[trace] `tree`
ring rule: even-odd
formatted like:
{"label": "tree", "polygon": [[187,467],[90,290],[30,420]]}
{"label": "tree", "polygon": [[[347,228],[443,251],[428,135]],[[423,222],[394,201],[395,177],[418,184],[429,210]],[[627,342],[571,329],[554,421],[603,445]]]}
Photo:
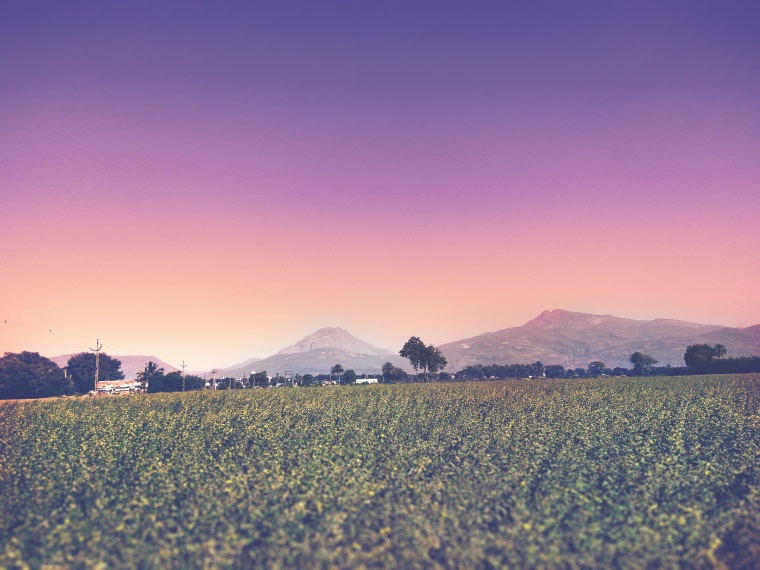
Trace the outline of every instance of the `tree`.
{"label": "tree", "polygon": [[357,376],[354,370],[349,369],[342,373],[340,382],[342,385],[355,384],[356,382]]}
{"label": "tree", "polygon": [[630,355],[629,359],[633,367],[632,373],[635,375],[649,375],[651,372],[651,367],[659,361],[650,356],[637,351]]}
{"label": "tree", "polygon": [[531,365],[531,374],[529,374],[535,378],[538,377],[543,377],[544,373],[544,366],[541,361],[537,361]]}
{"label": "tree", "polygon": [[391,383],[402,382],[406,381],[408,375],[404,370],[395,366],[390,362],[386,362],[382,367],[382,377],[381,381],[384,383]]}
{"label": "tree", "polygon": [[712,367],[714,363],[714,359],[723,357],[726,353],[726,349],[724,345],[718,344],[711,346],[707,344],[698,344],[694,345],[689,345],[686,350],[684,356],[684,360],[687,367],[693,371],[699,373],[703,373],[709,371]]}
{"label": "tree", "polygon": [[282,387],[286,385],[287,383],[287,378],[283,376],[281,376],[278,371],[275,376],[271,378],[270,383],[271,386],[276,387]]}
{"label": "tree", "polygon": [[426,344],[418,337],[412,336],[404,345],[399,352],[400,356],[409,360],[409,361],[416,373],[421,368],[423,368],[423,361],[425,360]]}
{"label": "tree", "polygon": [[544,373],[547,378],[565,378],[565,368],[561,365],[546,365]]}
{"label": "tree", "polygon": [[427,366],[426,371],[426,382],[427,380],[427,373],[435,374],[446,367],[447,363],[447,359],[443,355],[440,350],[431,344],[426,348],[427,358],[426,362]]}
{"label": "tree", "polygon": [[164,375],[162,368],[160,373],[154,373],[149,380],[147,392],[151,393],[166,392],[181,392],[183,388],[183,380],[181,372],[177,371],[174,371]]}
{"label": "tree", "polygon": [[264,388],[269,386],[269,378],[266,371],[261,371],[255,373],[250,376],[250,381],[253,386],[257,387]]}
{"label": "tree", "polygon": [[447,361],[439,349],[432,345],[427,345],[418,337],[412,336],[405,344],[399,352],[403,358],[407,358],[416,372],[421,369],[424,374],[424,381],[427,382],[429,373],[435,373],[446,367]]}
{"label": "tree", "polygon": [[37,353],[24,351],[20,353],[5,353],[0,360],[0,399],[39,398],[72,394],[76,391],[73,382],[55,363]]}
{"label": "tree", "polygon": [[185,375],[184,380],[185,391],[196,390],[202,390],[205,386],[205,380],[199,376],[195,375]]}
{"label": "tree", "polygon": [[137,379],[143,388],[149,393],[154,393],[162,391],[163,387],[164,368],[159,368],[156,363],[149,361],[145,366],[143,371],[138,372]]}
{"label": "tree", "polygon": [[601,361],[593,361],[588,366],[588,375],[591,377],[598,377],[604,374],[606,367],[605,363]]}
{"label": "tree", "polygon": [[[82,395],[94,390],[96,359],[94,352],[84,352],[71,356],[67,363],[66,369],[74,384],[76,391]],[[99,381],[103,381],[124,380],[124,375],[121,369],[121,361],[110,356],[104,353],[100,353],[99,358]]]}
{"label": "tree", "polygon": [[331,375],[335,375],[337,377],[339,384],[340,382],[340,378],[344,370],[341,364],[337,363],[331,369]]}

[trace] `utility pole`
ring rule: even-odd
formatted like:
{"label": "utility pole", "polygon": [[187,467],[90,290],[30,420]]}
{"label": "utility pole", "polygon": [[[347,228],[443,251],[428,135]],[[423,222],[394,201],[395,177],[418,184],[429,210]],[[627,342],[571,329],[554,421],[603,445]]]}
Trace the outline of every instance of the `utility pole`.
{"label": "utility pole", "polygon": [[95,364],[96,362],[95,370],[94,385],[95,391],[95,395],[98,396],[99,374],[99,351],[104,347],[99,343],[99,339],[96,339],[96,349],[89,349],[95,353],[96,357]]}
{"label": "utility pole", "polygon": [[184,363],[184,359],[181,365],[180,365],[182,369],[183,389],[184,392],[185,390],[185,369],[187,365],[187,364]]}
{"label": "utility pole", "polygon": [[215,375],[217,371],[215,368],[212,372],[213,377],[212,382],[213,386],[213,390],[216,390],[216,384]]}

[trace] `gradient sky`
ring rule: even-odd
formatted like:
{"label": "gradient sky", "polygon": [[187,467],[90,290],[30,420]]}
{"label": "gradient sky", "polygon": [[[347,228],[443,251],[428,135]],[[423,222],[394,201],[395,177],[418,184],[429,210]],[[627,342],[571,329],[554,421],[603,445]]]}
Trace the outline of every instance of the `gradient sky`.
{"label": "gradient sky", "polygon": [[51,2],[0,0],[0,351],[34,350],[50,356],[89,349],[98,337],[110,354],[153,354],[177,366],[184,358],[192,370],[229,365],[252,356],[265,357],[323,326],[340,326],[372,344],[397,350],[411,334],[437,344],[524,323],[545,309],[556,308],[645,319],[663,317],[743,327],[760,322],[760,1],[439,1]]}

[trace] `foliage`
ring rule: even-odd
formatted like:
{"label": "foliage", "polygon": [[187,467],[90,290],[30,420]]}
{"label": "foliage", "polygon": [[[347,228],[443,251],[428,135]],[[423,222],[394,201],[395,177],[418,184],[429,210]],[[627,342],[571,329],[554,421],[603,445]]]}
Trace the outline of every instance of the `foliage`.
{"label": "foliage", "polygon": [[686,350],[684,356],[684,360],[687,367],[692,371],[698,373],[705,373],[709,371],[713,365],[714,359],[723,357],[726,353],[725,345],[717,344],[713,346],[706,344],[696,344],[694,345],[689,345]]}
{"label": "foliage", "polygon": [[341,364],[335,364],[331,369],[331,376],[334,375],[338,381],[339,383],[340,381],[342,373],[343,375],[344,370]]}
{"label": "foliage", "polygon": [[174,371],[167,374],[162,374],[154,373],[149,380],[148,389],[148,393],[169,392],[179,392],[183,391],[183,380],[182,373],[178,371]]}
{"label": "foliage", "polygon": [[184,380],[185,391],[200,390],[204,388],[205,384],[205,381],[201,376],[186,374]]}
{"label": "foliage", "polygon": [[532,375],[533,366],[528,364],[522,364],[500,365],[495,364],[489,365],[475,364],[477,365],[469,365],[454,375],[455,379],[462,380],[493,379],[512,379],[527,378]]}
{"label": "foliage", "polygon": [[163,391],[171,391],[169,390],[163,390],[164,384],[164,369],[152,361],[149,361],[145,366],[143,371],[138,372],[137,376],[137,380],[148,393],[155,393]]}
{"label": "foliage", "polygon": [[0,406],[0,567],[92,567],[181,568],[258,567],[664,568],[752,567],[760,557],[760,375],[599,379],[380,385],[324,390],[259,390],[165,394],[8,404]]}
{"label": "foliage", "polygon": [[405,382],[409,379],[407,373],[402,369],[395,366],[390,362],[386,362],[382,367],[382,376],[380,380],[381,383],[392,383]]}
{"label": "foliage", "polygon": [[240,389],[244,388],[242,382],[235,378],[229,376],[225,376],[225,377],[217,380],[217,390],[223,390]]}
{"label": "foliage", "polygon": [[74,385],[70,378],[65,377],[64,372],[53,362],[37,353],[24,351],[20,353],[6,353],[0,360],[0,399],[10,399],[41,398],[53,396],[62,396],[74,393]]}
{"label": "foliage", "polygon": [[644,375],[650,375],[652,366],[658,362],[658,361],[649,355],[643,354],[640,352],[635,352],[631,354],[629,359],[633,367],[632,373],[639,376]]}
{"label": "foliage", "polygon": [[[69,375],[72,379],[76,390],[79,394],[85,394],[94,390],[95,373],[96,365],[96,355],[92,352],[84,352],[71,356],[67,363],[66,369]],[[99,381],[103,381],[124,380],[124,375],[121,369],[121,361],[104,353],[100,353],[98,362],[99,370]]]}
{"label": "foliage", "polygon": [[424,379],[426,383],[430,373],[434,374],[446,367],[447,361],[439,349],[432,345],[427,345],[418,337],[413,336],[407,341],[399,352],[400,356],[409,360],[415,371],[422,370],[424,374]]}
{"label": "foliage", "polygon": [[745,357],[723,358],[716,360],[712,363],[712,372],[724,374],[733,373],[743,373],[760,372],[760,356],[754,356],[752,357]]}
{"label": "foliage", "polygon": [[564,378],[566,372],[564,367],[560,365],[547,365],[544,371],[546,378]]}
{"label": "foliage", "polygon": [[267,371],[260,371],[250,375],[249,380],[252,386],[263,388],[269,386],[269,379]]}
{"label": "foliage", "polygon": [[357,375],[354,370],[349,369],[344,372],[341,376],[341,381],[339,382],[343,385],[356,384]]}
{"label": "foliage", "polygon": [[605,363],[601,361],[593,361],[588,366],[588,375],[591,377],[598,377],[605,373],[606,367]]}

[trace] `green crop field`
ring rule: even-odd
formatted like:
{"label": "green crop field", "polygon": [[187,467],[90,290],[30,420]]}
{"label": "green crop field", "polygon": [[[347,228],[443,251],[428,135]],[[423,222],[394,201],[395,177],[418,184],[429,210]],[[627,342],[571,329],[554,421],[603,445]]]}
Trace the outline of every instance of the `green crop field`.
{"label": "green crop field", "polygon": [[364,567],[758,567],[760,551],[760,375],[393,385],[128,396],[9,404],[0,407],[0,566],[11,567]]}

